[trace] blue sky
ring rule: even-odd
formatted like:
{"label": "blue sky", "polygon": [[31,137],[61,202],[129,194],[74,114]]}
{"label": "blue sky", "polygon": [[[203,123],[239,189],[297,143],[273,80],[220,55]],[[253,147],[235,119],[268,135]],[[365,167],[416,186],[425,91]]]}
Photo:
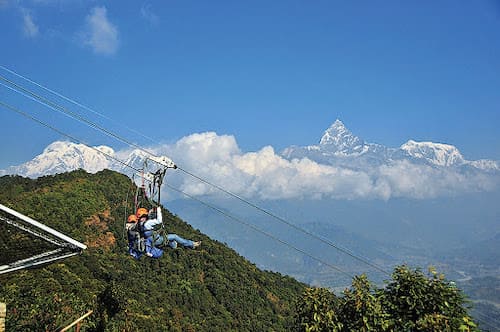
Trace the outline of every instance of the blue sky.
{"label": "blue sky", "polygon": [[[382,2],[324,1],[85,1],[40,0],[24,1],[0,0],[0,64],[95,109],[116,121],[145,132],[157,140],[173,142],[193,133],[214,131],[221,135],[234,135],[242,151],[255,151],[269,144],[279,151],[287,146],[316,144],[324,131],[335,119],[340,118],[352,132],[368,141],[396,147],[410,139],[448,143],[458,147],[466,159],[500,159],[500,5],[495,1],[386,1]],[[4,124],[0,168],[25,162],[41,152],[43,148],[61,136],[2,108],[0,118]],[[117,148],[121,145],[30,102],[0,85],[0,99],[24,110],[33,112],[60,129],[79,137],[89,144],[106,144]],[[148,144],[140,137],[132,137],[138,144]],[[6,71],[0,69],[0,75],[13,79]],[[112,123],[99,119],[106,128]],[[121,135],[133,135],[122,128]]]}

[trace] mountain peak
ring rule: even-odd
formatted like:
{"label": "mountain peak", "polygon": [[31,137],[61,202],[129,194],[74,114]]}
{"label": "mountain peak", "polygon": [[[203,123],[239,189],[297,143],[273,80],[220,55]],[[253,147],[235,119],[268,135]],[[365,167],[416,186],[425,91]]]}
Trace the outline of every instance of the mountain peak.
{"label": "mountain peak", "polygon": [[348,135],[352,135],[348,129],[345,126],[341,120],[337,119],[336,120],[327,130],[326,129],[320,141],[320,145],[326,144],[330,144],[335,143],[344,136]]}
{"label": "mountain peak", "polygon": [[347,149],[351,149],[357,146],[363,145],[364,143],[361,139],[353,135],[345,126],[341,120],[337,119],[324,133],[320,141],[320,146],[325,146],[334,147],[340,151]]}
{"label": "mountain peak", "polygon": [[343,130],[347,130],[347,129],[344,124],[340,119],[336,119],[334,123],[329,127],[331,128],[335,128],[340,130],[345,129]]}

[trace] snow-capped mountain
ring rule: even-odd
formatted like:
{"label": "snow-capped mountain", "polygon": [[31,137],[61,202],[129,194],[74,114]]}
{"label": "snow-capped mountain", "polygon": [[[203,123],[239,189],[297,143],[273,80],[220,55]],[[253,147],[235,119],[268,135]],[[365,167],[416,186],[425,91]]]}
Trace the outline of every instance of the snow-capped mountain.
{"label": "snow-capped mountain", "polygon": [[301,151],[305,153],[317,151],[321,153],[321,155],[328,156],[344,157],[351,156],[359,156],[371,152],[380,152],[386,148],[378,144],[368,143],[354,135],[348,130],[340,120],[336,120],[324,133],[320,140],[319,145],[314,145],[303,147],[291,146],[283,151],[283,156],[290,158]]}
{"label": "snow-capped mountain", "polygon": [[56,141],[47,146],[41,154],[37,156],[32,160],[18,166],[12,166],[5,170],[0,170],[0,175],[11,174],[15,174],[32,178],[83,169],[88,172],[93,173],[106,169],[114,170],[127,175],[132,176],[136,171],[145,167],[144,161],[148,155],[145,151],[139,149],[135,149],[131,151],[122,151],[116,152],[111,148],[107,146],[95,146],[91,147],[83,144],[77,144],[66,141]]}
{"label": "snow-capped mountain", "polygon": [[454,167],[458,166],[471,167],[478,170],[500,170],[500,164],[496,161],[489,160],[467,161],[455,146],[441,143],[408,141],[398,148],[390,148],[379,144],[369,143],[351,133],[338,118],[323,134],[318,145],[313,145],[302,147],[294,145],[283,150],[282,156],[287,159],[295,159],[308,158],[316,162],[355,169],[361,169],[388,164],[396,160],[406,160],[413,163],[444,167]]}
{"label": "snow-capped mountain", "polygon": [[23,176],[34,178],[45,175],[60,173],[79,169],[83,169],[92,173],[111,167],[111,163],[109,159],[106,155],[113,156],[115,152],[112,148],[105,146],[98,146],[92,147],[82,144],[77,144],[70,142],[60,141],[56,141],[45,148],[43,152],[32,160],[18,166],[12,166],[1,173],[7,174],[17,174]]}
{"label": "snow-capped mountain", "polygon": [[320,163],[346,167],[356,169],[380,165],[385,163],[389,157],[393,154],[394,150],[378,144],[373,143],[369,143],[351,133],[338,118],[323,134],[318,145],[312,145],[303,147],[297,146],[292,146],[287,148],[282,152],[282,156],[287,159],[306,158],[313,160]]}

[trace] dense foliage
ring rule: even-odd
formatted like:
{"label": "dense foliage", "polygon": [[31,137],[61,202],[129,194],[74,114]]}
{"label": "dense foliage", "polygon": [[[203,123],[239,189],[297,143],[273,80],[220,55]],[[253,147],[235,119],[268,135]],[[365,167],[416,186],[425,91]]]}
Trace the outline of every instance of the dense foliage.
{"label": "dense foliage", "polygon": [[136,191],[128,177],[109,171],[89,174],[82,170],[69,173],[43,177],[35,180],[10,176],[0,177],[0,202],[20,212],[44,223],[88,245],[88,249],[82,254],[38,269],[24,270],[0,276],[0,301],[7,303],[7,331],[53,331],[93,309],[93,314],[85,320],[83,331],[243,331],[290,330],[294,306],[305,286],[291,278],[276,273],[264,272],[224,245],[205,236],[175,216],[164,210],[168,231],[189,238],[203,241],[201,249],[192,250],[186,249],[167,250],[162,258],[156,260],[144,257],[138,262],[127,255],[122,223],[126,214],[125,205],[131,207],[131,196],[126,194]]}
{"label": "dense foliage", "polygon": [[450,331],[477,331],[477,327],[467,312],[466,303],[463,293],[451,282],[446,280],[443,275],[431,268],[427,276],[418,269],[413,270],[404,265],[395,269],[391,278],[383,288],[375,288],[364,275],[354,278],[350,289],[346,289],[341,297],[336,296],[328,290],[320,288],[309,288],[305,290],[297,312],[295,327],[297,331]]}
{"label": "dense foliage", "polygon": [[476,326],[469,316],[463,294],[455,285],[433,270],[427,274],[403,266],[397,267],[383,288],[374,287],[364,274],[354,278],[351,287],[338,296],[324,288],[309,288],[289,277],[262,271],[226,246],[205,236],[175,216],[164,210],[168,231],[188,238],[204,241],[201,249],[193,250],[185,249],[167,250],[161,259],[142,258],[139,262],[127,255],[123,221],[132,206],[131,194],[136,188],[126,176],[110,171],[88,174],[82,170],[69,173],[44,177],[34,180],[13,176],[0,177],[0,202],[87,244],[88,248],[81,256],[73,257],[41,268],[19,271],[0,276],[0,301],[7,303],[7,331],[52,331],[67,324],[90,310],[94,313],[85,320],[82,331],[354,331],[477,331]]}

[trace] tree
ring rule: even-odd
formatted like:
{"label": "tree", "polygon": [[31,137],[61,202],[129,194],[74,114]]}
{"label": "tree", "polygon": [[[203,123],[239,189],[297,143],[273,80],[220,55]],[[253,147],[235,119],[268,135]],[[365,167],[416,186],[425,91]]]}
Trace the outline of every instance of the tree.
{"label": "tree", "polygon": [[341,307],[341,316],[344,323],[345,331],[386,331],[390,329],[392,322],[389,315],[385,310],[382,305],[380,297],[372,288],[367,276],[364,274],[354,278],[352,282],[352,288],[344,291],[344,295]]}
{"label": "tree", "polygon": [[437,273],[434,268],[430,267],[428,277],[418,269],[412,270],[406,266],[398,266],[393,272],[392,279],[382,293],[382,302],[394,319],[396,330],[425,331],[457,331],[465,329],[465,331],[475,331],[475,325],[467,312],[465,297],[461,291],[451,282],[446,280],[443,274]]}
{"label": "tree", "polygon": [[340,321],[338,314],[340,311],[339,305],[341,301],[335,295],[325,288],[308,288],[304,291],[302,299],[298,304],[298,310],[296,316],[296,327],[298,331],[318,332],[321,331],[342,331],[343,324]]}
{"label": "tree", "polygon": [[395,268],[393,273],[385,288],[378,289],[373,287],[365,275],[354,278],[350,289],[345,290],[342,297],[337,297],[326,289],[320,288],[307,289],[297,307],[296,327],[298,331],[468,331],[479,331],[468,313],[468,306],[462,291],[457,288],[453,282],[448,281],[431,267],[427,276],[418,269],[413,270],[404,265]]}

